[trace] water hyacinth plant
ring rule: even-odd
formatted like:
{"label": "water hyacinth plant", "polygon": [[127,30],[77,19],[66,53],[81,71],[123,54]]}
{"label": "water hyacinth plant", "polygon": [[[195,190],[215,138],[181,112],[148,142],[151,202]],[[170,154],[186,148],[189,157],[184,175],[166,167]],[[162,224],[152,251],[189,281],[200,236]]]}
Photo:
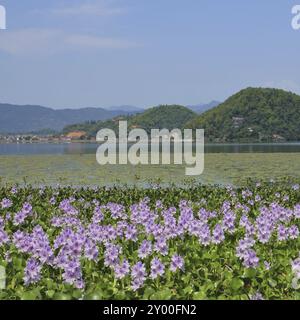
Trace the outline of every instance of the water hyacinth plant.
{"label": "water hyacinth plant", "polygon": [[297,185],[284,185],[273,183],[250,184],[239,188],[211,186],[159,187],[145,189],[116,187],[108,188],[41,187],[1,187],[0,192],[0,265],[6,269],[6,288],[0,291],[0,299],[250,299],[300,299],[298,282],[300,275],[299,259],[300,195]]}

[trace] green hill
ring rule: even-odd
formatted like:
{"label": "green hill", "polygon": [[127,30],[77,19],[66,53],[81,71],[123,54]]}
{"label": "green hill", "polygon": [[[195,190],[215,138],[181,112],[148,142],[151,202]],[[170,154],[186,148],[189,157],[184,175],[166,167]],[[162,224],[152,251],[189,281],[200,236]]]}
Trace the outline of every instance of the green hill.
{"label": "green hill", "polygon": [[131,118],[129,125],[139,127],[145,129],[149,134],[152,129],[161,129],[165,128],[171,130],[175,128],[183,128],[184,124],[192,119],[196,116],[196,113],[187,108],[183,106],[175,105],[161,105],[161,106],[148,109],[146,111]]}
{"label": "green hill", "polygon": [[63,131],[64,133],[68,133],[72,131],[81,130],[87,132],[89,136],[95,137],[97,132],[101,129],[106,128],[113,129],[117,134],[118,130],[118,120],[128,120],[128,129],[137,128],[144,128],[149,134],[151,131],[151,129],[161,129],[165,128],[171,130],[175,128],[183,128],[184,124],[196,117],[196,113],[185,107],[177,105],[160,105],[162,106],[155,107],[148,109],[142,113],[132,116],[117,117],[111,120],[103,121],[92,121],[65,127]]}
{"label": "green hill", "polygon": [[205,129],[205,135],[207,140],[215,142],[251,142],[274,141],[300,141],[300,96],[283,90],[264,88],[247,88],[232,96],[217,107],[208,111],[186,123],[185,128],[200,128]]}

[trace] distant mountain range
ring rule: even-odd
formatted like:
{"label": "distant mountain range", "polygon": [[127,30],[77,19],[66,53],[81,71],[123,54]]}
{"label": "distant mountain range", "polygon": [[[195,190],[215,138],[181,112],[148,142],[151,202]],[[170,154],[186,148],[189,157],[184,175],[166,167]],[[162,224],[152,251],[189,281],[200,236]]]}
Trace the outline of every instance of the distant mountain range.
{"label": "distant mountain range", "polygon": [[146,111],[144,110],[146,109],[133,106],[127,105],[124,105],[120,106],[113,106],[105,108],[106,109],[112,111],[118,111],[122,110],[122,112],[131,113],[140,113]]}
{"label": "distant mountain range", "polygon": [[[139,113],[143,113],[150,110],[130,105],[114,106],[103,108],[92,108],[70,109],[54,109],[37,105],[17,105],[0,103],[0,134],[39,133],[44,134],[61,131],[65,127],[74,124],[83,123],[89,121],[104,121],[120,115],[131,115]],[[213,107],[220,103],[213,101],[208,104],[201,104],[187,107],[191,110],[199,114]]]}
{"label": "distant mountain range", "polygon": [[102,108],[63,109],[57,110],[41,106],[27,105],[22,106],[9,104],[0,104],[0,133],[10,133],[12,134],[21,133],[53,131],[61,131],[65,126],[82,122],[94,120],[94,121],[110,119],[119,115],[127,115],[136,113],[141,111],[142,109],[127,106],[121,107],[114,107],[109,110]]}

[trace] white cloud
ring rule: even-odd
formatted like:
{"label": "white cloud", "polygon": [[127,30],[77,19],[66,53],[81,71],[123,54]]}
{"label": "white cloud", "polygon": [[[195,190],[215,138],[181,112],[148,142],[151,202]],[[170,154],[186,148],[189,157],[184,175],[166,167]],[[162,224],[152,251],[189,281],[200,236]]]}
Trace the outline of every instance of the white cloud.
{"label": "white cloud", "polygon": [[60,43],[61,34],[58,30],[44,29],[23,29],[14,31],[7,30],[6,32],[0,33],[0,51],[2,51],[10,54],[17,55],[36,53],[49,52],[49,50],[53,51],[55,48],[51,47],[58,39]]}
{"label": "white cloud", "polygon": [[7,31],[0,34],[0,51],[15,55],[49,54],[57,53],[67,51],[87,50],[110,49],[124,49],[138,46],[138,44],[124,39],[105,37],[76,33],[72,34],[67,33],[60,30],[52,29],[22,29],[24,30]]}
{"label": "white cloud", "polygon": [[136,43],[125,40],[120,39],[110,38],[99,37],[87,35],[78,34],[74,34],[67,37],[66,38],[66,43],[73,45],[77,47],[88,48],[111,48],[120,49],[125,48],[136,47],[137,45]]}
{"label": "white cloud", "polygon": [[96,2],[88,3],[75,6],[57,8],[52,10],[52,13],[59,15],[69,16],[84,15],[106,16],[109,16],[122,14],[126,12],[126,9],[118,7],[111,6],[106,0],[106,2],[102,1],[98,1]]}

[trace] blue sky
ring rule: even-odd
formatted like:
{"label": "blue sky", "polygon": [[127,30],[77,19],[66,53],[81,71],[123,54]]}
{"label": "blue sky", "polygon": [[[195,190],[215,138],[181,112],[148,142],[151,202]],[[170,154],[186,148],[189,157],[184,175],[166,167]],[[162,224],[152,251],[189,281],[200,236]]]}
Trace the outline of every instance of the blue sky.
{"label": "blue sky", "polygon": [[5,6],[7,11],[7,30],[0,30],[0,101],[21,104],[40,104],[56,108],[63,107],[110,106],[127,104],[146,107],[165,103],[192,104],[224,99],[243,88],[250,86],[278,87],[300,93],[300,32],[291,28],[292,8],[298,1],[280,0],[253,0],[249,1],[231,0],[72,0],[65,1],[15,0],[0,0],[0,4]]}

